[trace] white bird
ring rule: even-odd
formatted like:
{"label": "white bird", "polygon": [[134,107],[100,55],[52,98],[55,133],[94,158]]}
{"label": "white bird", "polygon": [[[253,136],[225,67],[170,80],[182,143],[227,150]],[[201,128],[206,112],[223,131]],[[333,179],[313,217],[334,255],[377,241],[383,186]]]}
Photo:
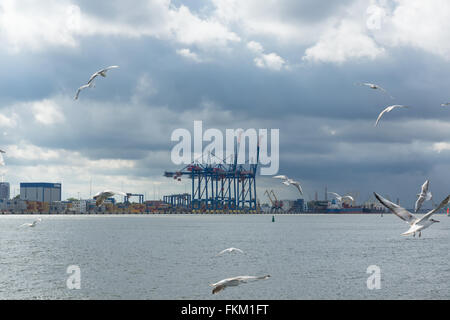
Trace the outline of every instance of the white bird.
{"label": "white bird", "polygon": [[100,192],[99,192],[93,196],[93,199],[96,200],[96,206],[99,206],[103,204],[105,200],[116,195],[120,195],[127,196],[127,194],[123,192],[117,191],[105,190]]}
{"label": "white bird", "polygon": [[374,192],[375,197],[386,207],[393,213],[403,220],[407,222],[410,226],[409,230],[403,233],[404,236],[413,234],[414,238],[417,231],[421,238],[421,231],[427,228],[433,224],[441,221],[431,219],[430,217],[436,212],[450,203],[450,195],[445,198],[438,207],[430,211],[426,214],[419,218],[416,217],[408,211],[398,205],[393,203]]}
{"label": "white bird", "polygon": [[353,197],[349,195],[341,196],[338,194],[334,192],[327,192],[334,195],[336,199],[340,202],[344,202],[342,201],[347,198],[348,199],[352,201],[353,203],[354,199]]}
{"label": "white bird", "polygon": [[441,104],[441,106],[446,107],[444,106],[449,106],[450,104],[450,102],[445,103]]}
{"label": "white bird", "polygon": [[237,286],[242,283],[247,283],[248,281],[252,281],[268,279],[271,275],[266,275],[258,277],[254,276],[241,276],[230,278],[225,279],[213,284],[209,285],[213,287],[212,294],[215,294],[223,290],[227,287],[232,286]]}
{"label": "white bird", "polygon": [[234,251],[238,252],[243,253],[245,252],[240,249],[231,247],[232,248],[228,248],[223,250],[219,253],[216,255],[218,256],[223,254],[227,252],[236,252]]}
{"label": "white bird", "polygon": [[87,84],[86,84],[78,88],[78,89],[74,98],[74,100],[77,100],[79,96],[80,91],[87,88],[93,87],[96,85],[92,82]]}
{"label": "white bird", "polygon": [[282,183],[288,186],[292,185],[296,187],[302,196],[303,192],[303,191],[299,182],[295,180],[291,179],[284,175],[279,175],[277,176],[272,177],[274,178],[283,180]]}
{"label": "white bird", "polygon": [[106,72],[111,69],[118,68],[120,67],[115,65],[114,66],[110,66],[96,72],[91,76],[88,82],[89,85],[97,76],[107,77],[106,76]]}
{"label": "white bird", "polygon": [[421,193],[416,195],[418,198],[415,204],[415,212],[417,212],[421,207],[424,201],[428,201],[432,199],[432,195],[430,191],[428,191],[429,185],[429,180],[426,180],[424,184],[422,185],[421,189]]}
{"label": "white bird", "polygon": [[393,105],[385,108],[379,115],[374,126],[377,126],[379,121],[383,115],[383,114],[391,111],[396,108],[409,108],[408,106],[400,105]]}
{"label": "white bird", "polygon": [[39,217],[38,219],[34,221],[31,223],[25,223],[19,226],[20,227],[26,226],[31,227],[35,227],[37,223],[42,221],[41,217],[40,219]]}
{"label": "white bird", "polygon": [[3,157],[3,153],[7,153],[6,152],[0,149],[0,165],[4,166],[5,164]]}
{"label": "white bird", "polygon": [[376,84],[370,83],[360,83],[360,85],[366,86],[372,89],[376,90],[380,90],[391,97],[393,100],[394,98],[394,97],[390,95],[387,91],[388,90],[386,90],[380,86]]}

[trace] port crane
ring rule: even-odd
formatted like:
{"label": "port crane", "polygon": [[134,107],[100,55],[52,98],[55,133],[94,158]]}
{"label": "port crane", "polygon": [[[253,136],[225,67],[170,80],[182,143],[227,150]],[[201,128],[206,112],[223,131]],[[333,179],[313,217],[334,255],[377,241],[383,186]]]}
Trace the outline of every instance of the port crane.
{"label": "port crane", "polygon": [[240,142],[239,139],[232,158],[228,159],[220,159],[214,155],[221,163],[211,163],[210,158],[212,154],[208,154],[208,160],[205,164],[195,160],[191,163],[180,170],[173,172],[165,171],[164,176],[180,181],[182,176],[186,176],[191,179],[191,199],[189,204],[189,208],[195,210],[207,211],[224,210],[240,210],[253,213],[257,211],[256,192],[256,178],[260,147],[258,142],[256,153],[256,163],[238,164],[238,146]]}
{"label": "port crane", "polygon": [[144,195],[142,194],[126,193],[126,196],[124,196],[124,203],[129,203],[129,199],[132,197],[137,197],[139,198],[138,202],[140,203],[138,204],[143,204],[144,202]]}
{"label": "port crane", "polygon": [[[267,195],[272,205],[271,210],[270,212],[273,213],[280,212],[278,211],[283,211],[282,208],[282,202],[278,201],[275,194],[273,190],[272,189],[270,193],[267,189],[265,192],[265,195]],[[272,195],[274,199],[272,199],[271,195]]]}

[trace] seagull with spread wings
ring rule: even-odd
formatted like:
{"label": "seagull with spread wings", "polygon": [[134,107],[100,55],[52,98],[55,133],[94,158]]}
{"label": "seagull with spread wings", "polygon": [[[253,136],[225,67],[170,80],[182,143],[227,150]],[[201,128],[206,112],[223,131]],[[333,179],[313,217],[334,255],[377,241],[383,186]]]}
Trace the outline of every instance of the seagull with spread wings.
{"label": "seagull with spread wings", "polygon": [[401,235],[412,235],[415,237],[415,233],[419,233],[419,237],[421,237],[421,232],[433,224],[441,221],[432,219],[431,217],[434,213],[438,211],[450,203],[450,195],[445,198],[438,207],[430,211],[419,219],[407,210],[392,202],[382,197],[374,192],[375,197],[387,208],[393,213],[403,220],[407,222],[411,227],[405,232]]}
{"label": "seagull with spread wings", "polygon": [[268,279],[271,275],[266,275],[258,277],[254,276],[241,276],[230,278],[224,279],[216,283],[211,284],[209,285],[213,287],[212,294],[215,294],[223,290],[227,287],[232,286],[237,286],[243,283],[248,283],[246,282],[252,281]]}
{"label": "seagull with spread wings", "polygon": [[118,68],[119,66],[114,65],[105,68],[98,71],[93,74],[92,75],[86,84],[79,87],[74,98],[74,100],[77,100],[81,91],[81,90],[92,87],[95,87],[93,80],[98,76],[106,77],[106,72],[111,69]]}
{"label": "seagull with spread wings", "polygon": [[117,191],[106,190],[99,192],[93,196],[93,199],[96,200],[96,206],[101,206],[104,202],[107,199],[114,196],[114,195],[118,195],[127,196],[127,194],[123,192]]}
{"label": "seagull with spread wings", "polygon": [[428,191],[429,187],[429,180],[426,180],[424,184],[422,185],[421,189],[421,193],[417,195],[418,198],[415,204],[415,212],[417,212],[421,207],[424,201],[428,201],[432,199],[432,195],[430,191]]}
{"label": "seagull with spread wings", "polygon": [[370,83],[358,83],[361,85],[366,86],[370,88],[375,90],[379,90],[388,95],[393,99],[395,98],[386,91],[388,90],[386,90],[380,86],[376,84]]}
{"label": "seagull with spread wings", "polygon": [[228,248],[223,250],[219,253],[218,252],[217,256],[221,255],[225,253],[238,252],[243,253],[245,252],[240,249],[231,247],[232,248]]}
{"label": "seagull with spread wings", "polygon": [[349,195],[341,196],[338,194],[334,192],[329,192],[327,193],[333,194],[338,201],[342,203],[345,200],[343,199],[348,199],[353,202],[354,202],[354,198],[353,197]]}
{"label": "seagull with spread wings", "polygon": [[294,186],[297,188],[301,195],[303,195],[303,191],[301,186],[299,182],[295,180],[291,179],[284,175],[280,175],[272,177],[278,179],[284,180],[281,182],[287,186],[293,185]]}
{"label": "seagull with spread wings", "polygon": [[392,111],[393,109],[398,108],[409,108],[408,106],[400,105],[393,105],[385,108],[379,115],[374,126],[377,126],[381,118],[384,114]]}

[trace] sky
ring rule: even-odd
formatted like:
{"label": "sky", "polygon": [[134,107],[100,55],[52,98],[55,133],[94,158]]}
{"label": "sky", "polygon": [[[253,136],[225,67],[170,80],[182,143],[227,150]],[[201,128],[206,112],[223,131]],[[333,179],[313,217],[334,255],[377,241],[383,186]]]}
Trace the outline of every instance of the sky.
{"label": "sky", "polygon": [[[174,0],[103,1],[71,0],[1,0],[0,8],[0,148],[7,152],[4,156],[5,166],[0,168],[5,181],[11,182],[11,195],[17,194],[20,182],[62,182],[63,198],[76,197],[86,198],[105,188],[145,194],[147,199],[191,190],[188,178],[180,182],[163,177],[163,171],[181,169],[171,162],[170,153],[176,143],[171,141],[171,133],[178,128],[193,130],[194,120],[203,120],[203,128],[255,128],[280,129],[280,173],[301,181],[306,200],[313,199],[316,190],[323,199],[324,190],[357,195],[357,202],[366,202],[374,191],[412,207],[423,182],[428,178],[436,204],[450,193],[450,108],[441,107],[441,103],[450,102],[450,2],[446,0],[346,0],[342,1],[292,0],[265,1],[253,0]],[[262,176],[257,179],[258,198],[265,203],[264,189],[274,189],[281,199],[294,199],[299,196],[295,188],[286,187],[270,177]],[[109,65],[120,65],[104,78],[96,79],[96,87],[82,91],[78,100],[73,99],[77,88],[85,83],[94,72]],[[384,115],[378,127],[373,126],[380,111],[392,104],[409,105],[410,109],[397,109]],[[357,84],[361,82],[377,83],[395,98]]]}

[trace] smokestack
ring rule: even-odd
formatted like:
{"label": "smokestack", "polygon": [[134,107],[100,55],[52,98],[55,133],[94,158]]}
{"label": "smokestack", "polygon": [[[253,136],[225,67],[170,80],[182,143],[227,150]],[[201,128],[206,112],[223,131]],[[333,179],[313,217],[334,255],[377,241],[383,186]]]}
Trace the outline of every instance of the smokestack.
{"label": "smokestack", "polygon": [[328,201],[327,196],[327,192],[328,194],[327,190],[327,186],[325,186],[325,201]]}
{"label": "smokestack", "polygon": [[316,190],[315,193],[315,201],[318,201],[318,194]]}

